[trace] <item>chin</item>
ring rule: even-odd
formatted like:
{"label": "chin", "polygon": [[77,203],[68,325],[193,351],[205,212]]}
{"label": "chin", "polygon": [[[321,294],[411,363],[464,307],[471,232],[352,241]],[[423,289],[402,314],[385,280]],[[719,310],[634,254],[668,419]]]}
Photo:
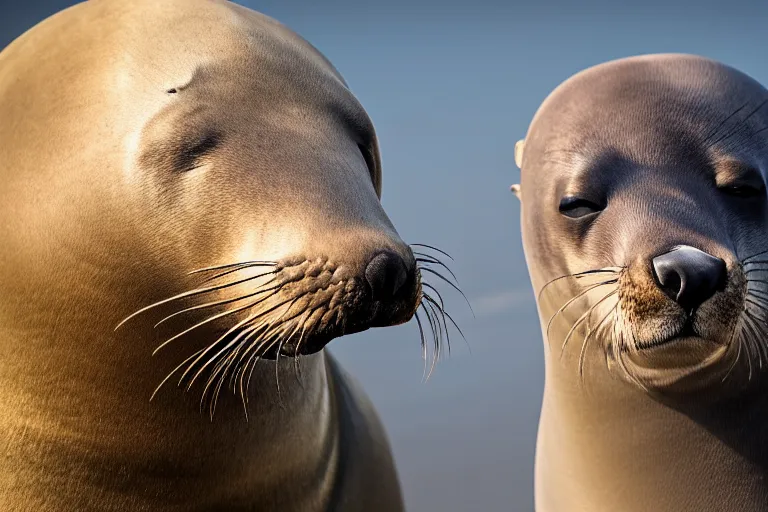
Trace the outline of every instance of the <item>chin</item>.
{"label": "chin", "polygon": [[610,358],[612,365],[634,384],[649,392],[672,395],[681,395],[726,387],[726,381],[735,379],[740,372],[736,371],[736,364],[739,357],[738,348],[728,338],[715,340],[702,337],[693,333],[686,333],[681,335],[665,338],[641,345],[631,350],[627,348]]}

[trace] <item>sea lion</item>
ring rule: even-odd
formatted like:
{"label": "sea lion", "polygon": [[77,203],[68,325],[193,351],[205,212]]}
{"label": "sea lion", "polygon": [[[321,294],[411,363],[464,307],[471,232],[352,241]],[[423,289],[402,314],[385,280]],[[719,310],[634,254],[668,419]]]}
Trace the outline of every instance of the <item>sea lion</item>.
{"label": "sea lion", "polygon": [[402,511],[403,501],[386,434],[366,395],[323,349],[330,339],[370,328],[407,322],[428,299],[422,288],[421,270],[440,261],[410,248],[401,239],[380,204],[381,163],[373,124],[337,70],[310,44],[276,21],[232,3],[212,0],[99,0],[78,4],[40,23],[0,52],[0,205],[0,439],[0,510],[166,511],[171,510]]}
{"label": "sea lion", "polygon": [[690,55],[666,54],[631,57],[592,67],[563,82],[541,105],[515,155],[521,167],[521,183],[513,188],[521,200],[521,225],[524,251],[538,307],[545,346],[545,386],[536,451],[535,501],[538,512],[581,511],[768,511],[768,396],[765,391],[767,359],[768,265],[766,177],[768,170],[768,91],[748,75],[713,60]]}

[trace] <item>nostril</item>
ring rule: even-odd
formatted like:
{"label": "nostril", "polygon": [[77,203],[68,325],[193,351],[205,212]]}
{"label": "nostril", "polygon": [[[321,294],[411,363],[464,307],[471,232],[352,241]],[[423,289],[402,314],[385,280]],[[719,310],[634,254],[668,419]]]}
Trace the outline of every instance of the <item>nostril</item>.
{"label": "nostril", "polygon": [[655,268],[657,277],[657,281],[663,291],[674,300],[677,300],[679,294],[682,288],[682,281],[680,275],[673,269],[668,267],[664,268]]}
{"label": "nostril", "polygon": [[687,246],[680,246],[653,259],[654,276],[660,288],[669,296],[687,310],[695,309],[712,296],[716,291],[724,288],[727,278],[727,269],[724,260],[713,256],[693,247]]}
{"label": "nostril", "polygon": [[385,300],[394,297],[407,280],[407,270],[404,262],[402,258],[393,252],[389,251],[383,251],[374,256],[368,264],[365,270],[365,276],[371,288],[373,300]]}

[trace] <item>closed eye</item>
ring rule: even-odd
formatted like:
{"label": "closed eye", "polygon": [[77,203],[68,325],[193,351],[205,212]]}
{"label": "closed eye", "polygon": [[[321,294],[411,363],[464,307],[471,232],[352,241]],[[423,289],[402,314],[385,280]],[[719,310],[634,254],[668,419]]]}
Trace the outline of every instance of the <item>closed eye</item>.
{"label": "closed eye", "polygon": [[183,171],[194,169],[199,164],[199,160],[206,156],[217,148],[221,141],[221,134],[214,132],[209,132],[199,139],[187,144],[185,148],[177,154],[176,168]]}
{"label": "closed eye", "polygon": [[372,180],[375,184],[376,170],[376,163],[371,151],[365,146],[361,144],[358,144],[358,147],[364,159],[368,169],[370,175]]}
{"label": "closed eye", "polygon": [[747,185],[740,184],[736,185],[728,185],[719,187],[719,190],[724,193],[731,196],[743,198],[753,198],[764,195],[765,190],[765,186],[761,184],[759,185]]}
{"label": "closed eye", "polygon": [[753,198],[765,196],[765,185],[761,171],[757,168],[740,161],[734,160],[727,160],[722,162],[718,163],[715,178],[715,183],[718,189],[723,193],[729,196],[741,198]]}
{"label": "closed eye", "polygon": [[585,199],[571,196],[566,196],[560,201],[559,210],[562,215],[572,218],[578,218],[587,216],[593,214],[598,213],[604,209],[604,207]]}

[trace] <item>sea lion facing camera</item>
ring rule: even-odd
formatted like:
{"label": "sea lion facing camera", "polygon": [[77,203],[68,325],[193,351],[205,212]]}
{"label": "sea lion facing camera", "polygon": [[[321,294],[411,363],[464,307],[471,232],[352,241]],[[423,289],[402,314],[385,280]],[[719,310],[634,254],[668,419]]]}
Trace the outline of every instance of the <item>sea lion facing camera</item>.
{"label": "sea lion facing camera", "polygon": [[768,290],[768,224],[765,184],[768,161],[768,91],[750,77],[721,63],[689,55],[650,55],[613,61],[581,72],[560,85],[541,106],[515,156],[522,169],[521,184],[512,188],[521,198],[523,243],[545,339],[546,382],[537,445],[536,468],[536,505],[538,511],[762,511],[768,508],[768,397],[766,393]]}
{"label": "sea lion facing camera", "polygon": [[[439,264],[439,258],[415,254],[400,238],[380,205],[381,169],[375,133],[368,116],[333,66],[308,43],[272,19],[228,2],[196,0],[96,1],[79,4],[40,23],[0,52],[0,167],[4,172],[0,192],[0,396],[2,452],[0,503],[1,510],[167,510],[394,511],[404,507],[385,432],[366,396],[323,349],[330,339],[369,328],[407,322],[423,301],[420,267]],[[197,400],[216,418],[211,423],[196,407]],[[177,383],[195,391],[185,395],[172,386]]]}

